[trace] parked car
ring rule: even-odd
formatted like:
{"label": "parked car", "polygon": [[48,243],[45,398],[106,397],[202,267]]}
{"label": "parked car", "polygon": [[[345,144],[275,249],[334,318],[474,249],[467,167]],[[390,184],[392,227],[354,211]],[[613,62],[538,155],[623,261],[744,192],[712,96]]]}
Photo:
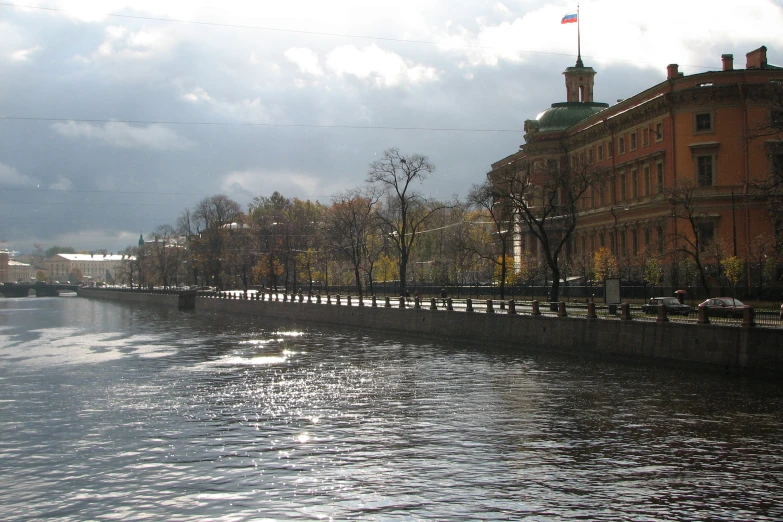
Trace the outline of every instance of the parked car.
{"label": "parked car", "polygon": [[704,306],[707,308],[709,316],[718,317],[725,317],[742,318],[745,305],[737,299],[729,297],[719,297],[705,300],[700,306]]}
{"label": "parked car", "polygon": [[680,303],[678,299],[674,297],[654,297],[646,304],[642,306],[642,312],[650,314],[658,314],[658,307],[662,304],[666,307],[667,313],[671,315],[674,314],[687,315],[693,311],[691,306]]}

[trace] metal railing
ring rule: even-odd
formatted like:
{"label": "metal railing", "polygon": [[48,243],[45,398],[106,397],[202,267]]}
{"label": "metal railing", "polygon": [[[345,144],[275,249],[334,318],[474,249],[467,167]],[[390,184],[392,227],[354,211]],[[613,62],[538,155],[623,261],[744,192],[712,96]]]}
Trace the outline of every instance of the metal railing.
{"label": "metal railing", "polygon": [[[434,311],[452,311],[466,313],[483,313],[527,315],[538,315],[546,317],[568,317],[578,319],[623,320],[654,322],[665,321],[698,325],[698,311],[696,310],[686,316],[656,313],[645,313],[640,306],[626,304],[612,305],[589,303],[578,303],[530,301],[478,299],[467,298],[461,299],[433,297],[419,298],[415,297],[365,296],[360,300],[358,296],[344,295],[320,295],[290,294],[279,292],[271,293],[252,291],[227,291],[212,293],[204,293],[199,295],[213,298],[347,306],[383,307],[427,310]],[[783,328],[783,323],[780,312],[771,310],[761,310],[755,311],[751,308],[751,323],[747,323],[742,317],[722,317],[708,316],[710,324],[733,326],[753,326],[773,328]]]}

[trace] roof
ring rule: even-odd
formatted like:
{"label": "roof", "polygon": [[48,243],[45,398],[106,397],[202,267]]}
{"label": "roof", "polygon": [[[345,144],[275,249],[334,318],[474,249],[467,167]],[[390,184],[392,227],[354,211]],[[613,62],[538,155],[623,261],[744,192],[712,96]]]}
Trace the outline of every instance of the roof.
{"label": "roof", "polygon": [[61,257],[68,261],[92,262],[105,261],[120,261],[129,259],[129,256],[125,255],[113,254],[106,255],[102,254],[70,254],[60,253],[53,257]]}
{"label": "roof", "polygon": [[537,123],[537,130],[540,132],[564,130],[591,116],[600,112],[609,107],[607,103],[593,102],[561,102],[552,104],[551,108],[538,115],[536,119]]}

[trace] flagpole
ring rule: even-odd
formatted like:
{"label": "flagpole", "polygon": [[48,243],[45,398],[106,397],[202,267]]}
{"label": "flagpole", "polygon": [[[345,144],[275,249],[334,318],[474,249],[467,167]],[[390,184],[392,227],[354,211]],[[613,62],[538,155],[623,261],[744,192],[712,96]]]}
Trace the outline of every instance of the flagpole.
{"label": "flagpole", "polygon": [[581,59],[581,45],[580,24],[581,22],[579,10],[579,2],[577,5],[577,13],[578,35],[578,50],[577,67],[584,67]]}

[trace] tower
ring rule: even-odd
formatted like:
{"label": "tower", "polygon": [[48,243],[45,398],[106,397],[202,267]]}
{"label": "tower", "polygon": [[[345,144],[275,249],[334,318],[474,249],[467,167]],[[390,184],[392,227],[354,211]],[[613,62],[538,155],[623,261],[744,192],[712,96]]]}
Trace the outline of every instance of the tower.
{"label": "tower", "polygon": [[594,77],[597,72],[591,67],[585,67],[580,56],[574,67],[568,67],[564,72],[567,94],[566,102],[593,102]]}

